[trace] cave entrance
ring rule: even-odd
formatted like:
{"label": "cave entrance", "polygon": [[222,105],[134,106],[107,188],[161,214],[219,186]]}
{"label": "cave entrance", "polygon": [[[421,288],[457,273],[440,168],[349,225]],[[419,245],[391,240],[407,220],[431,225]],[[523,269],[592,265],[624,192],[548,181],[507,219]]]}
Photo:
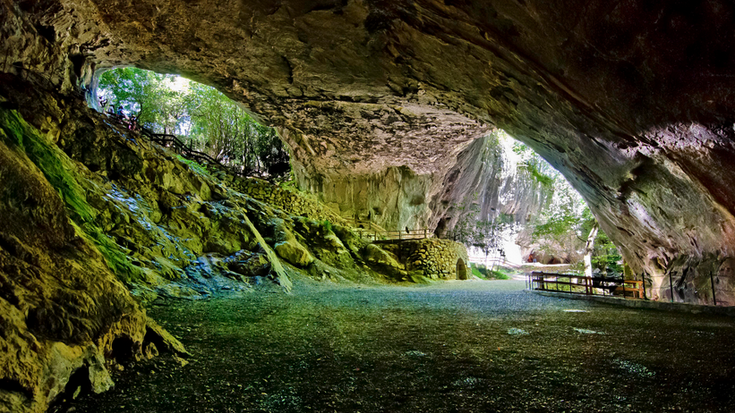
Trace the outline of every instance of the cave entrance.
{"label": "cave entrance", "polygon": [[105,114],[112,122],[170,148],[188,160],[202,165],[217,164],[230,170],[238,175],[281,181],[290,179],[290,156],[276,129],[261,124],[237,102],[233,101],[214,88],[171,74],[162,74],[132,67],[122,67],[96,73],[89,104],[93,108]]}
{"label": "cave entrance", "polygon": [[468,279],[467,272],[467,268],[466,264],[462,258],[461,258],[457,260],[456,269],[456,279],[459,280],[466,280]]}

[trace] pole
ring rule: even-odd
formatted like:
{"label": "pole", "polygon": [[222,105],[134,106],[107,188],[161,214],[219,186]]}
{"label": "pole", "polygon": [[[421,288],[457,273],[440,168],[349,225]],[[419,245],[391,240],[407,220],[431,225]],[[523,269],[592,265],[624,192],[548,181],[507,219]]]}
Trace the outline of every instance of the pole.
{"label": "pole", "polygon": [[670,300],[673,304],[674,301],[673,290],[673,285],[672,276],[670,272],[669,276],[670,284]]}
{"label": "pole", "polygon": [[623,298],[626,299],[625,281],[625,274],[623,274],[622,278],[622,282]]}
{"label": "pole", "polygon": [[643,299],[647,299],[646,287],[645,282],[645,272],[641,274],[641,277],[643,285]]}
{"label": "pole", "polygon": [[713,302],[716,307],[717,304],[715,292],[715,287],[713,279],[713,275],[711,271],[710,274],[710,276],[712,289],[713,297]]}

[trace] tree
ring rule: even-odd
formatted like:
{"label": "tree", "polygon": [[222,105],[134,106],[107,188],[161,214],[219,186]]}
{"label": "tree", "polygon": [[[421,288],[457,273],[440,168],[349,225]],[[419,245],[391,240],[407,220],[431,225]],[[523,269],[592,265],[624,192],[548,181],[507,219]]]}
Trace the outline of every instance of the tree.
{"label": "tree", "polygon": [[519,164],[519,170],[527,173],[551,191],[550,201],[530,225],[531,238],[540,248],[552,252],[579,252],[583,257],[585,275],[591,276],[593,269],[614,273],[623,271],[618,263],[622,258],[613,244],[600,228],[598,223],[582,198],[557,171],[535,154],[529,153],[530,149],[519,143],[514,147],[514,151],[522,156],[522,160]]}
{"label": "tree", "polygon": [[185,92],[174,88],[175,76],[171,75],[164,75],[131,67],[108,70],[100,76],[98,86],[101,99],[107,100],[109,105],[122,109],[123,113],[128,116],[138,116],[138,123],[156,132],[169,133],[181,132],[182,125],[188,121],[189,101]]}
{"label": "tree", "polygon": [[179,134],[182,139],[193,148],[208,154],[218,161],[233,168],[246,175],[253,175],[282,180],[290,175],[290,157],[275,129],[259,124],[238,104],[213,88],[172,75],[160,74],[135,68],[121,68],[106,71],[99,77],[99,97],[118,108],[122,107],[126,115],[138,114],[138,121],[142,126],[159,133]]}

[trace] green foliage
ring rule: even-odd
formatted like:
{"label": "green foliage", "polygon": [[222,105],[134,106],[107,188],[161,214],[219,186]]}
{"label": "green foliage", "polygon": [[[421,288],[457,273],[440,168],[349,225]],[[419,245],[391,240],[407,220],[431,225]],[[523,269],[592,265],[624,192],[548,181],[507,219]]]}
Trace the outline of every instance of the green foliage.
{"label": "green foliage", "polygon": [[322,224],[323,226],[323,227],[327,233],[332,231],[332,223],[328,220],[324,220]]}
{"label": "green foliage", "polygon": [[194,149],[208,154],[218,161],[233,168],[246,175],[262,176],[282,180],[290,174],[289,155],[275,129],[258,124],[241,106],[213,88],[171,75],[165,75],[134,68],[123,68],[106,71],[99,79],[100,98],[105,99],[117,107],[122,107],[126,115],[138,114],[141,125],[157,133],[179,134],[184,141]]}
{"label": "green foliage", "polygon": [[[537,239],[543,237],[561,238],[570,235],[578,236],[584,239],[592,226],[594,219],[586,206],[580,198],[568,196],[565,201],[556,206],[558,207],[546,213],[544,221],[535,225],[533,231],[532,236]],[[586,229],[586,233],[583,233],[583,229]]]}
{"label": "green foliage", "polygon": [[537,182],[545,188],[552,189],[556,181],[556,174],[553,168],[527,146],[519,142],[515,142],[513,148],[513,152],[519,156],[520,160],[518,164],[518,168],[519,172],[528,174],[533,180]]}
{"label": "green foliage", "polygon": [[623,274],[623,267],[620,263],[623,258],[615,246],[606,234],[600,230],[596,239],[594,253],[592,257],[592,267],[609,274]]}

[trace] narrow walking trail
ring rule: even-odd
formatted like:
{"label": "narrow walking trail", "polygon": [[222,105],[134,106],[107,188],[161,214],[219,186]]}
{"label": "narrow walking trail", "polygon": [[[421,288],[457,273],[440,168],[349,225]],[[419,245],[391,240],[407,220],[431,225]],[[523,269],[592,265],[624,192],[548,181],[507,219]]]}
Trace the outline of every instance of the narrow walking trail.
{"label": "narrow walking trail", "polygon": [[471,412],[498,411],[537,412],[628,412],[655,411],[732,412],[735,404],[734,366],[735,320],[729,318],[633,309],[540,296],[523,291],[523,281],[459,281],[426,286],[344,286],[298,280],[293,294],[254,293],[238,298],[194,302],[164,301],[148,312],[182,341],[193,355],[184,367],[169,356],[129,364],[116,376],[116,389],[102,395],[84,396],[58,411],[97,412]]}

